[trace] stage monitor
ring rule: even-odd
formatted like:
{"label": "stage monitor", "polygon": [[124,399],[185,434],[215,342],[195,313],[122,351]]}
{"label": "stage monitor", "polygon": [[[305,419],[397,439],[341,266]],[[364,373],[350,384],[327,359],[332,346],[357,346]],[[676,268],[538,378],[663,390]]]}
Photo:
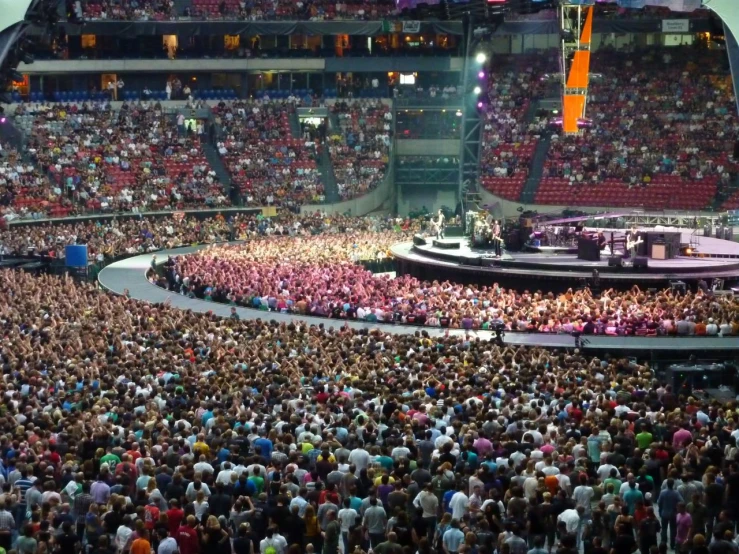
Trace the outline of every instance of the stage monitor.
{"label": "stage monitor", "polygon": [[623,258],[620,256],[611,256],[608,260],[608,265],[609,267],[613,267],[622,268],[623,266]]}
{"label": "stage monitor", "polygon": [[636,269],[647,269],[648,267],[648,258],[644,257],[635,257],[633,261],[633,268]]}
{"label": "stage monitor", "polygon": [[481,266],[481,257],[477,256],[459,256],[459,260],[462,265],[473,266]]}
{"label": "stage monitor", "polygon": [[426,239],[422,236],[417,234],[413,236],[413,244],[416,246],[423,246],[427,244],[427,243]]}
{"label": "stage monitor", "polygon": [[585,237],[578,237],[577,241],[578,249],[577,257],[582,260],[589,261],[599,261],[601,255],[599,246],[596,240],[589,239]]}

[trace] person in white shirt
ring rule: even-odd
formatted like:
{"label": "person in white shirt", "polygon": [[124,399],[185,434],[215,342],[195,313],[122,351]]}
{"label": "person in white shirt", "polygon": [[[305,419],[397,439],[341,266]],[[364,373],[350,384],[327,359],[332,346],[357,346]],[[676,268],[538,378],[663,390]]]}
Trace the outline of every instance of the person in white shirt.
{"label": "person in white shirt", "polygon": [[204,455],[200,455],[199,460],[193,467],[194,471],[201,474],[208,473],[212,474],[215,472],[213,466],[207,462]]}
{"label": "person in white shirt", "polygon": [[341,533],[344,546],[344,552],[348,554],[348,543],[350,530],[354,527],[359,516],[355,509],[350,508],[350,499],[345,497],[343,504],[344,507],[338,512],[338,520],[340,524]]}
{"label": "person in white shirt", "polygon": [[266,537],[260,543],[260,554],[266,554],[267,548],[272,547],[275,549],[277,554],[284,554],[288,546],[285,538],[277,532],[278,531],[271,527],[266,530]]}
{"label": "person in white shirt", "polygon": [[123,524],[118,527],[115,538],[115,546],[118,553],[123,553],[126,549],[133,534],[134,526],[134,517],[129,515],[124,517]]}
{"label": "person in white shirt", "polygon": [[469,499],[467,495],[461,490],[454,494],[450,500],[449,507],[452,511],[452,518],[456,519],[461,521],[463,517],[467,512],[469,505]]}
{"label": "person in white shirt", "polygon": [[357,472],[361,472],[362,469],[366,469],[369,465],[370,459],[370,455],[365,449],[361,448],[356,448],[350,452],[349,457],[349,463],[355,465],[357,469]]}
{"label": "person in white shirt", "polygon": [[709,318],[708,320],[708,324],[706,326],[706,332],[707,336],[717,336],[719,332],[719,327],[715,322],[713,318]]}
{"label": "person in white shirt", "polygon": [[569,509],[565,510],[558,516],[557,521],[560,522],[564,522],[568,533],[573,534],[577,533],[581,519],[584,514],[584,509],[581,505],[574,509]]}
{"label": "person in white shirt", "polygon": [[163,526],[158,528],[157,532],[159,535],[161,541],[157,550],[157,554],[178,554],[178,545],[176,541],[173,537],[169,536],[168,530],[166,526]]}

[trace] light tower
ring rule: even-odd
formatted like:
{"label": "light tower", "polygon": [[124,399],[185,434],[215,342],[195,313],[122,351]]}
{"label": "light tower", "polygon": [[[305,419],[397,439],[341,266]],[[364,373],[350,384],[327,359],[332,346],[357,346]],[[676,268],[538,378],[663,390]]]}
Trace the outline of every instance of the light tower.
{"label": "light tower", "polygon": [[590,48],[592,34],[593,12],[595,0],[560,0],[558,15],[560,27],[560,45],[562,84],[563,130],[564,134],[576,134],[578,130],[578,121],[584,117],[587,100],[589,78]]}

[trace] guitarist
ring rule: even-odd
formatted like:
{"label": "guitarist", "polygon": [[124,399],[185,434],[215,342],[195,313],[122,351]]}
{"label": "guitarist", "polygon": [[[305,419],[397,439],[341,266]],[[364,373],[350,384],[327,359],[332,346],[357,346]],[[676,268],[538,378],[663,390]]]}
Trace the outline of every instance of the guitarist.
{"label": "guitarist", "polygon": [[632,226],[630,230],[626,235],[627,243],[627,250],[629,254],[629,258],[633,260],[636,255],[636,248],[640,242],[637,230],[635,226]]}
{"label": "guitarist", "polygon": [[500,257],[502,254],[502,245],[501,228],[499,223],[496,219],[492,226],[492,239],[496,257]]}

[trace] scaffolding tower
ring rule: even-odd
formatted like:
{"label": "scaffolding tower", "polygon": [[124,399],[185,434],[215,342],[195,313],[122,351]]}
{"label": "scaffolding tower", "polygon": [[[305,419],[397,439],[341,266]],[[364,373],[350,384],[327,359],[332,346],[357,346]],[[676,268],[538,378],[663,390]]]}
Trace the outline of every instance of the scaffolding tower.
{"label": "scaffolding tower", "polygon": [[588,92],[590,56],[590,46],[592,35],[593,12],[595,0],[560,0],[558,15],[560,27],[560,47],[562,83],[563,134],[575,134],[579,132],[579,122],[584,119]]}

